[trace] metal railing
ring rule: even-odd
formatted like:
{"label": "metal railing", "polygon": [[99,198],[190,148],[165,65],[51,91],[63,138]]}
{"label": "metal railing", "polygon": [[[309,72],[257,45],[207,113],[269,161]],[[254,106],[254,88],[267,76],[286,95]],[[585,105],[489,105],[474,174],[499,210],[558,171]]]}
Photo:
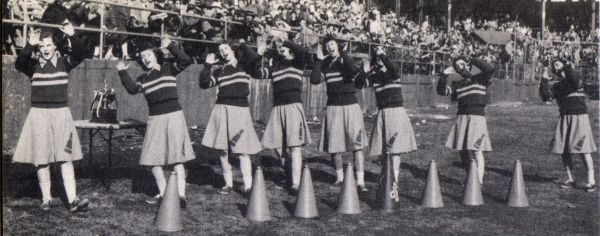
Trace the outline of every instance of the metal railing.
{"label": "metal railing", "polygon": [[[384,44],[372,42],[367,42],[345,39],[339,40],[347,42],[347,50],[351,55],[356,56],[364,55],[370,58],[372,46],[384,46],[395,61],[399,63],[401,68],[402,74],[418,74],[435,75],[440,73],[445,67],[449,66],[451,61],[449,53],[441,51],[434,51],[408,47],[396,44]],[[162,13],[184,17],[189,17],[204,20],[219,22],[223,25],[222,34],[224,39],[228,39],[229,29],[229,25],[244,25],[240,22],[208,17],[192,14],[187,14],[175,11],[164,10],[133,6],[101,0],[83,0],[86,2],[100,4],[100,27],[73,27],[78,31],[82,31],[95,32],[99,33],[99,58],[102,59],[104,55],[105,34],[117,34],[142,37],[159,38],[166,37],[164,21],[161,21],[161,29],[159,34],[153,33],[143,33],[106,29],[105,14],[106,5],[121,7],[138,10],[151,12]],[[27,38],[27,26],[33,26],[55,28],[59,28],[63,25],[50,24],[31,21],[28,12],[28,2],[33,0],[25,0],[24,15],[25,20],[3,19],[2,24],[23,25],[23,37]],[[276,28],[270,28],[270,30],[296,34],[300,34],[302,39],[301,44],[306,47],[306,37],[317,37],[322,38],[326,35],[308,33],[301,31],[288,30]],[[505,68],[506,73],[511,70],[513,82],[522,79],[523,72],[519,77],[516,68],[525,67],[524,65],[518,65],[514,61],[509,65],[496,65],[500,69]],[[175,36],[168,36],[174,40],[187,42],[208,43],[218,44],[219,41],[190,38]],[[584,77],[597,81],[597,68],[584,68],[579,71],[592,71],[591,75],[586,73]],[[418,58],[424,54],[431,54],[431,58],[422,61]],[[594,43],[564,41],[569,43],[590,44],[598,44]],[[538,43],[551,42],[555,42],[550,40],[545,40]],[[534,72],[541,73],[537,68]],[[532,78],[540,77],[534,74]]]}

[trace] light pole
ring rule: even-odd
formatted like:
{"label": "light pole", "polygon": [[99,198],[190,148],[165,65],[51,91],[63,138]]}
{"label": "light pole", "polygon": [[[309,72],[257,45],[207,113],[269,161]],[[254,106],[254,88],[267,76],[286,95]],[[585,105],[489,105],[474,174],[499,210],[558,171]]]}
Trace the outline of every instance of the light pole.
{"label": "light pole", "polygon": [[452,18],[451,17],[452,13],[451,15],[452,5],[452,0],[448,0],[447,11],[447,32],[451,31],[450,30],[451,24],[452,26],[451,22]]}

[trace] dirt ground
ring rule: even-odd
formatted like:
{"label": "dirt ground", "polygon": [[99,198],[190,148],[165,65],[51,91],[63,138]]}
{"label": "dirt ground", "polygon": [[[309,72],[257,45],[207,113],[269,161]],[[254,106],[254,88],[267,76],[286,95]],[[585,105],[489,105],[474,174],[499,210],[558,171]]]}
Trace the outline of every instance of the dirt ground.
{"label": "dirt ground", "polygon": [[[184,229],[176,235],[248,234],[253,235],[528,235],[599,235],[599,192],[588,193],[580,189],[567,190],[559,188],[557,182],[565,179],[560,157],[548,151],[558,117],[558,107],[553,104],[530,103],[491,107],[487,108],[488,126],[494,151],[486,154],[486,173],[484,181],[484,206],[470,207],[462,205],[463,188],[461,184],[466,176],[459,163],[458,153],[447,149],[443,146],[454,117],[455,109],[422,109],[410,111],[419,150],[402,157],[400,184],[400,210],[391,214],[385,214],[374,208],[381,167],[376,157],[367,158],[365,176],[369,192],[360,196],[362,215],[339,215],[335,211],[339,188],[332,187],[335,177],[327,154],[316,151],[320,124],[311,126],[313,144],[304,149],[304,161],[311,169],[320,217],[315,219],[299,219],[292,217],[296,197],[276,185],[284,175],[272,151],[266,150],[253,158],[254,166],[261,165],[264,169],[272,221],[254,225],[243,217],[248,199],[237,192],[226,196],[215,193],[223,184],[217,153],[200,147],[202,128],[190,130],[198,159],[186,164],[188,175],[187,195],[190,203],[182,213]],[[153,224],[158,208],[144,203],[144,199],[157,191],[150,171],[137,165],[143,136],[140,132],[118,133],[114,142],[112,170],[108,171],[112,186],[108,191],[98,179],[98,166],[107,167],[106,159],[98,158],[108,147],[97,142],[93,169],[88,168],[89,157],[75,164],[79,194],[91,200],[89,210],[73,214],[67,212],[61,200],[64,195],[58,166],[53,167],[53,194],[56,198],[50,211],[44,212],[38,208],[41,198],[33,166],[10,163],[11,157],[5,154],[2,159],[2,197],[3,233],[9,235],[136,235],[161,234]],[[436,160],[445,207],[438,209],[422,208],[420,203],[427,176],[429,160]],[[505,203],[515,160],[521,160],[530,208],[508,208]],[[580,158],[576,158],[575,176],[579,186],[585,184],[585,167]],[[594,134],[598,129],[598,101],[588,103]],[[242,184],[240,170],[234,168],[234,179],[236,185]],[[364,117],[369,134],[373,123],[373,117]],[[257,123],[257,131],[261,137],[264,125]],[[597,156],[595,152],[595,166],[598,170]],[[234,167],[239,166],[233,157]]]}

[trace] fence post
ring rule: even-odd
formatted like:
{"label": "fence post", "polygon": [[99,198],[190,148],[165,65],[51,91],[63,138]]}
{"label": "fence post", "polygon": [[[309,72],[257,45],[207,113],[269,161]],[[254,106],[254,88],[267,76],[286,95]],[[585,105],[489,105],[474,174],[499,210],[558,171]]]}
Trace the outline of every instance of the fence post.
{"label": "fence post", "polygon": [[436,58],[436,52],[431,52],[433,53],[432,66],[432,71],[431,75],[435,75]]}
{"label": "fence post", "polygon": [[223,28],[224,34],[223,34],[224,36],[225,41],[228,37],[228,32],[227,30],[228,26],[228,22],[226,21],[224,21],[224,30]]}
{"label": "fence post", "polygon": [[104,23],[105,5],[105,0],[102,0],[101,4],[100,15],[100,33],[99,52],[99,59],[103,59],[103,55],[104,39]]}
{"label": "fence post", "polygon": [[[27,22],[29,22],[28,5],[29,1],[27,0],[25,0],[24,15],[24,20]],[[23,27],[23,38],[24,42],[22,42],[24,46],[27,44],[27,24],[24,24]]]}

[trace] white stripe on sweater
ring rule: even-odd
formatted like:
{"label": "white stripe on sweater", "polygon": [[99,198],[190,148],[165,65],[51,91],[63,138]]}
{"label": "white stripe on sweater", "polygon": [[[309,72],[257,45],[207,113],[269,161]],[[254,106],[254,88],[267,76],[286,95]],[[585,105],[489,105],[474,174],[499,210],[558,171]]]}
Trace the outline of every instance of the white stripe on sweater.
{"label": "white stripe on sweater", "polygon": [[467,92],[461,93],[459,93],[457,97],[458,98],[459,98],[472,94],[477,94],[486,95],[486,92],[485,91],[477,90],[472,90]]}
{"label": "white stripe on sweater", "polygon": [[249,76],[244,72],[238,72],[227,76],[223,76],[218,78],[219,81],[225,80],[238,76],[242,76],[246,78]]}
{"label": "white stripe on sweater", "polygon": [[294,72],[299,74],[303,74],[303,71],[295,68],[293,67],[289,67],[283,70],[277,71],[272,73],[273,76],[277,76],[284,73],[290,72]]}
{"label": "white stripe on sweater", "polygon": [[48,74],[44,73],[34,73],[32,77],[32,79],[38,79],[36,78],[43,79],[53,78],[62,77],[66,77],[69,75],[65,72],[55,72],[57,73],[52,73]]}
{"label": "white stripe on sweater", "polygon": [[145,94],[149,94],[159,89],[166,87],[176,87],[176,83],[172,82],[167,82],[169,83],[163,83],[148,89],[144,91]]}
{"label": "white stripe on sweater", "polygon": [[284,79],[288,78],[297,79],[300,81],[304,80],[303,79],[300,75],[294,74],[283,74],[285,75],[278,76],[273,78],[273,82],[277,82]]}
{"label": "white stripe on sweater", "polygon": [[43,81],[32,81],[32,86],[46,86],[57,85],[68,84],[68,79],[63,79],[59,80]]}
{"label": "white stripe on sweater", "polygon": [[244,83],[248,84],[249,82],[250,81],[246,78],[237,78],[239,79],[234,79],[229,81],[223,82],[219,84],[219,87],[221,87],[235,83]]}
{"label": "white stripe on sweater", "polygon": [[379,87],[375,87],[375,89],[378,93],[379,92],[386,89],[395,88],[400,88],[403,86],[400,84],[387,84],[387,85]]}
{"label": "white stripe on sweater", "polygon": [[471,84],[473,85],[469,85],[469,86],[457,89],[456,91],[459,93],[466,90],[473,88],[482,89],[482,90],[486,90],[486,87],[482,85],[478,84]]}
{"label": "white stripe on sweater", "polygon": [[148,82],[142,84],[142,87],[145,88],[146,88],[160,82],[165,81],[176,82],[176,78],[173,76],[163,76],[158,79]]}

